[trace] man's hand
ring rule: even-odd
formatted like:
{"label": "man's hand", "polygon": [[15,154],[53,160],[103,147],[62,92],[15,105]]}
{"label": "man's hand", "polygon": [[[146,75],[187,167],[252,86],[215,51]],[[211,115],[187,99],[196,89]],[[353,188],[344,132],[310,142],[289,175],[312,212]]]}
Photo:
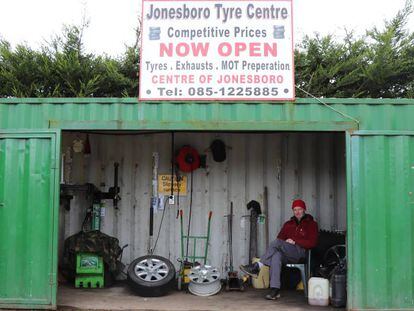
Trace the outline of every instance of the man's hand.
{"label": "man's hand", "polygon": [[295,243],[295,241],[289,238],[289,239],[286,240],[286,242],[294,245]]}

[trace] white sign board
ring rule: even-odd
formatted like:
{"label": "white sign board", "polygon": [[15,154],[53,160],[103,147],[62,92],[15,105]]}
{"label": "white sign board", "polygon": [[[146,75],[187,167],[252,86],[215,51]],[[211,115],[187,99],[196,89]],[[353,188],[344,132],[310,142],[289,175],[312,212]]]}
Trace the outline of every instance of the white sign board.
{"label": "white sign board", "polygon": [[143,0],[142,43],[140,69],[140,100],[293,100],[295,96],[294,79],[292,10],[292,0],[252,1],[213,1],[188,1]]}

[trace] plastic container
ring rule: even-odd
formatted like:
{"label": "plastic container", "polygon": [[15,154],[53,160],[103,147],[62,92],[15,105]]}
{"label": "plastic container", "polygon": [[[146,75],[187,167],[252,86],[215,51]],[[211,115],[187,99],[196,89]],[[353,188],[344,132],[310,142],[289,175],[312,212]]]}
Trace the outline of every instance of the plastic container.
{"label": "plastic container", "polygon": [[[260,270],[260,271],[257,278],[252,278],[252,284],[254,288],[259,289],[265,289],[269,288],[270,284],[269,283],[270,276],[269,278],[269,267],[265,266],[263,266]],[[261,259],[257,258],[253,258],[252,261],[253,263],[258,261]]]}
{"label": "plastic container", "polygon": [[78,253],[76,259],[76,273],[79,274],[103,274],[104,272],[103,258],[100,256],[96,254],[92,253]]}
{"label": "plastic container", "polygon": [[329,280],[323,278],[313,277],[309,279],[308,288],[308,302],[310,305],[319,306],[328,306],[329,304]]}

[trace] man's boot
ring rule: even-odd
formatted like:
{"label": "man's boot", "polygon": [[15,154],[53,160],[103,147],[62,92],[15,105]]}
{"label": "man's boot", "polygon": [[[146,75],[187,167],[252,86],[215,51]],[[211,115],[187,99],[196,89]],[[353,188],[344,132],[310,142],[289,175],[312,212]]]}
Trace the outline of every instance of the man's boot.
{"label": "man's boot", "polygon": [[280,289],[278,288],[271,288],[271,292],[264,297],[268,300],[278,300],[276,299],[280,298]]}
{"label": "man's boot", "polygon": [[260,267],[258,263],[254,263],[252,264],[246,265],[242,265],[239,267],[241,271],[248,275],[252,277],[257,278],[260,271]]}

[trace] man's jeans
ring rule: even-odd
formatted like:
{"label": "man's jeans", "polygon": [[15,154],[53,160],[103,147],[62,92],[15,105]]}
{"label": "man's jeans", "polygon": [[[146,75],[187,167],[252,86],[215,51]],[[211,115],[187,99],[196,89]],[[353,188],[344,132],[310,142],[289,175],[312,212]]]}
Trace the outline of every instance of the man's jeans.
{"label": "man's jeans", "polygon": [[270,288],[281,288],[280,280],[282,264],[291,263],[297,263],[306,256],[306,250],[298,245],[291,244],[283,240],[277,239],[271,242],[264,255],[261,257],[260,262],[265,265],[270,267]]}

